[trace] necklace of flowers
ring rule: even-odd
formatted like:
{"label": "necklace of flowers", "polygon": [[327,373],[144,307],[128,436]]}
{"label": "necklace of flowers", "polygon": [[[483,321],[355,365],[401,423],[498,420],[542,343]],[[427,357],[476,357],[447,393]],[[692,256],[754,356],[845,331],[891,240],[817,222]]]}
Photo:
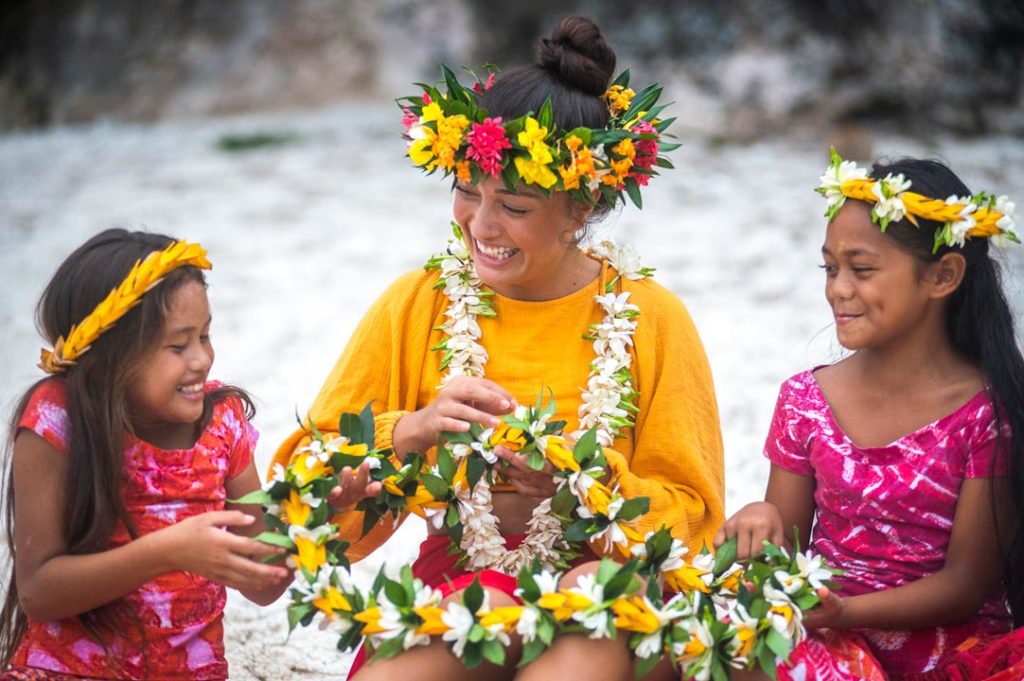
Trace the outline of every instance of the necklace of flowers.
{"label": "necklace of flowers", "polygon": [[[593,341],[595,356],[579,410],[580,428],[571,435],[576,440],[591,428],[596,429],[598,444],[610,446],[623,429],[634,426],[636,392],[632,381],[630,348],[640,312],[637,306],[628,302],[629,292],[613,292],[621,277],[636,280],[652,276],[654,269],[641,266],[638,255],[631,247],[621,247],[608,238],[589,250],[590,256],[608,260],[617,272],[595,299],[606,315],[600,322],[591,325],[586,338]],[[489,481],[482,477],[471,487],[457,488],[459,518],[463,528],[459,544],[470,570],[489,568],[513,574],[537,560],[549,569],[564,565],[572,550],[564,538],[565,525],[552,514],[551,499],[544,500],[533,509],[525,539],[517,549],[506,551],[493,510]],[[491,291],[484,289],[475,269],[459,225],[453,222],[447,253],[432,257],[424,268],[441,270],[436,287],[442,289],[449,301],[445,322],[438,328],[447,336],[431,349],[443,351],[440,370],[448,369],[441,386],[456,376],[483,377],[488,354],[479,341],[482,335],[477,316],[495,317]],[[490,465],[496,463],[492,428],[482,432],[476,442],[456,444],[451,451],[457,460],[478,452]],[[530,423],[521,407],[514,416],[535,431],[529,434],[543,456],[546,443],[546,418]],[[573,480],[583,494],[604,471],[591,471]],[[616,486],[612,491],[612,515],[623,502]],[[605,542],[625,544],[625,537],[619,537],[610,529]],[[442,512],[435,511],[433,521],[439,528]],[[573,484],[564,478],[555,478],[560,485]],[[616,522],[610,528],[620,528]]]}

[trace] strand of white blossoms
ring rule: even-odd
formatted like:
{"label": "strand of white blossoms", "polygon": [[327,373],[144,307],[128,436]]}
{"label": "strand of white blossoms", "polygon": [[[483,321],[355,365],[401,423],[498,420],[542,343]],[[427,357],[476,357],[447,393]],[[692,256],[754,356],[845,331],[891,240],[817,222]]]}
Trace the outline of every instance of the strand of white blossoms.
{"label": "strand of white blossoms", "polygon": [[[616,295],[613,291],[619,277],[637,280],[652,276],[654,269],[641,266],[638,254],[629,246],[621,247],[608,237],[589,250],[591,254],[609,261],[619,274],[606,285],[604,294],[594,297],[606,314],[601,322],[591,325],[590,332],[596,355],[579,410],[581,428],[572,434],[578,439],[588,429],[596,427],[598,440],[602,446],[610,446],[622,428],[632,427],[635,395],[630,370],[632,359],[630,352],[640,310],[628,301],[629,291]],[[551,514],[551,499],[544,500],[533,509],[524,541],[515,550],[506,550],[498,519],[493,513],[492,494],[486,479],[481,478],[471,490],[457,485],[458,510],[464,530],[459,546],[466,554],[470,570],[490,568],[513,575],[536,559],[547,569],[555,569],[569,546],[564,540],[561,522]],[[494,292],[485,291],[475,269],[460,227],[452,222],[453,235],[444,254],[432,257],[426,265],[427,269],[441,269],[436,288],[442,288],[449,301],[441,331],[448,336],[432,349],[444,351],[441,368],[449,370],[440,383],[442,387],[455,376],[483,376],[488,354],[479,341],[482,335],[476,315],[496,316],[490,298]],[[497,458],[489,448],[458,446],[451,451],[458,460],[477,451],[492,465]],[[542,432],[536,432],[538,446],[544,452],[545,440]],[[435,524],[444,517],[439,511],[432,517]],[[581,471],[579,483],[591,479]],[[490,434],[488,429],[481,438],[485,443]],[[565,480],[556,478],[558,484],[566,484]],[[543,432],[544,422],[536,426]]]}

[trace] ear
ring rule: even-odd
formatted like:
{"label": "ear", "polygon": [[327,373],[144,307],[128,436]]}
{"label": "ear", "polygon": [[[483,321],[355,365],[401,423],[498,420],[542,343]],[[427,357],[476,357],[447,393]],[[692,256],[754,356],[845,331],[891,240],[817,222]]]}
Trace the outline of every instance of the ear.
{"label": "ear", "polygon": [[569,211],[573,224],[574,232],[584,226],[587,219],[593,210],[593,205],[585,203],[569,196]]}
{"label": "ear", "polygon": [[962,282],[966,271],[966,261],[963,255],[957,252],[947,252],[938,260],[930,264],[926,280],[931,284],[931,297],[939,299],[947,297],[956,291]]}

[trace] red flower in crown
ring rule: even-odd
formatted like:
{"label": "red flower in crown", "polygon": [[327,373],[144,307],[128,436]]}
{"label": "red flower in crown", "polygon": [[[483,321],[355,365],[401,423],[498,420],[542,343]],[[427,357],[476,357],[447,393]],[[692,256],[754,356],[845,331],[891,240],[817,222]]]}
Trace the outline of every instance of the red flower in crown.
{"label": "red flower in crown", "polygon": [[[646,170],[652,169],[658,157],[658,144],[656,139],[638,139],[633,142],[636,154],[632,168],[640,168]],[[649,121],[639,120],[629,128],[634,132],[644,134],[658,134],[655,128]],[[651,174],[631,172],[629,176],[634,178],[639,186],[647,186]]]}
{"label": "red flower in crown", "polygon": [[470,131],[465,138],[469,144],[466,155],[468,159],[474,160],[483,172],[495,178],[499,177],[502,167],[502,154],[503,150],[510,148],[511,144],[507,137],[500,117],[492,118],[488,117],[481,123],[473,123]]}

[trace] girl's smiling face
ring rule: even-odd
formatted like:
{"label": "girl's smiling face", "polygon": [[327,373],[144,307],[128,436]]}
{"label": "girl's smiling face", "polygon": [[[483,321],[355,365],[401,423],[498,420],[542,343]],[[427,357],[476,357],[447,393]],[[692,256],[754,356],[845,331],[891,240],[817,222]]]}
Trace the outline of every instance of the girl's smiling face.
{"label": "girl's smiling face", "polygon": [[822,251],[826,276],[825,293],[834,315],[838,340],[846,349],[855,350],[886,345],[921,327],[935,300],[929,274],[932,265],[923,263],[899,247],[893,239],[884,235],[870,217],[870,208],[862,202],[849,199],[828,227]]}
{"label": "girl's smiling face", "polygon": [[593,262],[576,247],[572,240],[577,230],[582,226],[589,211],[561,191],[546,197],[539,189],[522,187],[516,191],[510,191],[499,179],[487,178],[474,185],[458,182],[455,188],[454,217],[462,228],[480,279],[499,294],[519,300],[550,300],[566,295],[574,290],[573,282],[578,281],[587,262]]}
{"label": "girl's smiling face", "polygon": [[209,334],[211,318],[205,286],[198,281],[188,281],[171,295],[163,328],[152,351],[141,360],[139,368],[127,385],[126,396],[132,428],[137,437],[164,449],[188,448],[194,444],[196,425],[203,416],[205,390],[204,386],[214,359],[214,353]]}

